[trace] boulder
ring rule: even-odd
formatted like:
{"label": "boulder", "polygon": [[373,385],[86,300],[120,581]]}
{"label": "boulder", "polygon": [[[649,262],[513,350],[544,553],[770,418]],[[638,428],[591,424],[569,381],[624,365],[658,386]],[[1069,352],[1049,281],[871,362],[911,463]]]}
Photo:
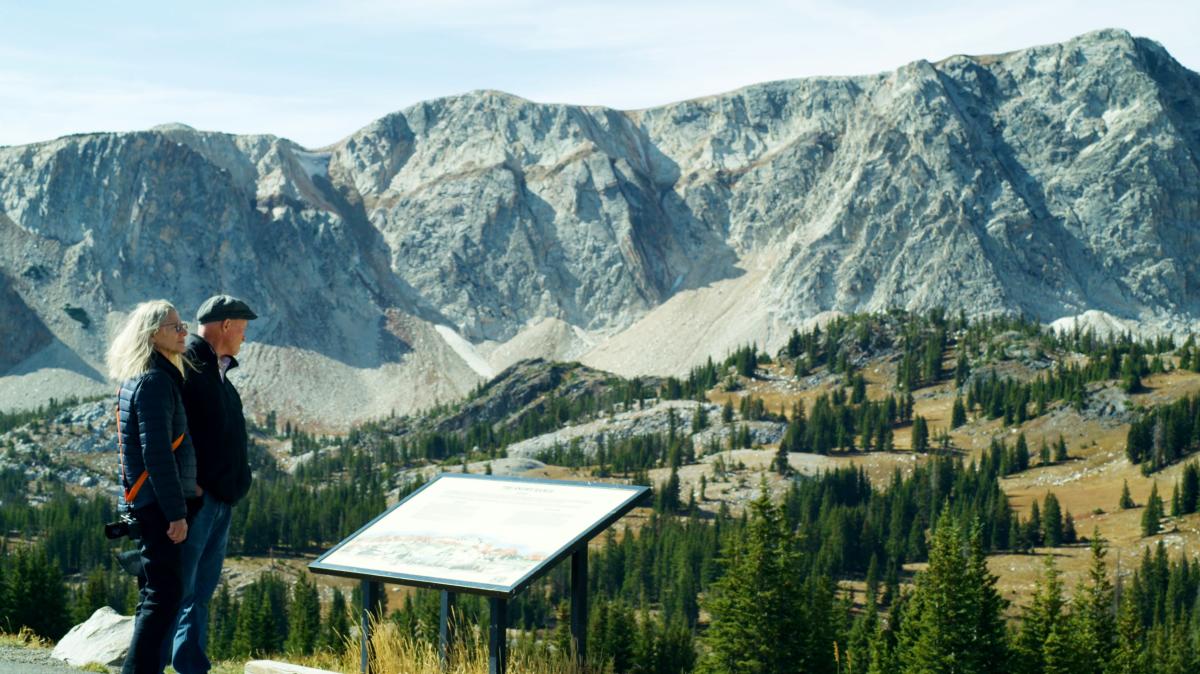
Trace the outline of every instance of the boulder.
{"label": "boulder", "polygon": [[132,638],[134,618],[130,616],[123,616],[107,606],[96,610],[88,620],[72,628],[58,643],[51,655],[52,658],[64,661],[70,665],[78,667],[93,663],[109,666],[120,666],[123,662]]}

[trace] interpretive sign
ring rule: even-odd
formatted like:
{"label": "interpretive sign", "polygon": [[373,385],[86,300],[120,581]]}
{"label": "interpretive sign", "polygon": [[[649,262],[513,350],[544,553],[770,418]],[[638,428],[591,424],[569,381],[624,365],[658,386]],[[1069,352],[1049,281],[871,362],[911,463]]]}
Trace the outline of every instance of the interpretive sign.
{"label": "interpretive sign", "polygon": [[537,577],[537,570],[557,560],[594,529],[602,530],[634,506],[647,487],[457,474],[442,474],[310,564],[313,571],[360,577],[372,575],[383,581],[497,595],[513,595]]}
{"label": "interpretive sign", "polygon": [[[638,505],[649,494],[649,487],[465,474],[442,474],[358,530],[308,566],[312,572],[358,578],[364,580],[364,597],[375,596],[380,582],[442,589],[442,652],[446,652],[449,606],[456,591],[490,596],[489,672],[503,672],[507,648],[505,634],[507,601],[568,556],[572,558],[572,630],[580,656],[585,652],[587,542]],[[364,613],[363,670],[367,671],[368,616]],[[371,602],[364,599],[364,611]]]}

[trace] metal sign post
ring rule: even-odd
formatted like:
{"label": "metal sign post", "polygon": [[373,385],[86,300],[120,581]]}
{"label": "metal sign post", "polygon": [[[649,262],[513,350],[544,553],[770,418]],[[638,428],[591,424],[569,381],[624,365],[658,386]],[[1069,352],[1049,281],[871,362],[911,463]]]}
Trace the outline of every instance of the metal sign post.
{"label": "metal sign post", "polygon": [[507,599],[492,596],[489,601],[490,613],[488,674],[506,674],[508,649],[507,636]]}
{"label": "metal sign post", "polygon": [[439,660],[443,670],[449,669],[450,661],[450,653],[454,638],[452,619],[452,614],[455,597],[455,593],[444,590],[440,592],[439,639]]}
{"label": "metal sign post", "polygon": [[586,632],[588,616],[587,590],[588,586],[587,571],[587,559],[588,551],[586,543],[572,555],[571,566],[571,605],[570,609],[571,631],[576,651],[576,656],[581,664],[586,661]]}
{"label": "metal sign post", "polygon": [[373,623],[380,619],[383,594],[382,589],[382,584],[374,581],[363,580],[361,584],[362,603],[360,637],[361,650],[360,655],[360,671],[364,674],[373,674],[374,669],[371,656],[372,652],[370,643]]}

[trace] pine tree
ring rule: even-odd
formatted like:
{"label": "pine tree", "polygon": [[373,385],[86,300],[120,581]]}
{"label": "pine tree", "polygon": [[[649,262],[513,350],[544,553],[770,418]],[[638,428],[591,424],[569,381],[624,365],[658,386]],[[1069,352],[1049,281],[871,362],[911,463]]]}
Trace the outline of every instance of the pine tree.
{"label": "pine tree", "polygon": [[1056,496],[1052,493],[1047,493],[1044,502],[1042,513],[1042,525],[1044,546],[1057,547],[1063,543],[1063,526],[1061,509]]}
{"label": "pine tree", "polygon": [[1149,659],[1144,640],[1145,634],[1137,603],[1130,598],[1125,598],[1120,603],[1117,624],[1118,639],[1112,658],[1105,670],[1106,674],[1150,674]]}
{"label": "pine tree", "polygon": [[1149,536],[1155,535],[1161,531],[1161,520],[1164,513],[1162,500],[1158,493],[1156,481],[1152,487],[1152,491],[1149,498],[1142,517],[1142,536]]}
{"label": "pine tree", "polygon": [[1106,545],[1097,528],[1093,530],[1091,545],[1091,559],[1086,584],[1081,583],[1074,597],[1071,623],[1078,668],[1079,672],[1103,672],[1106,665],[1111,661],[1113,651],[1116,646],[1116,628],[1114,616],[1114,589],[1108,578],[1106,556]]}
{"label": "pine tree", "polygon": [[636,622],[632,610],[622,602],[616,602],[611,606],[610,623],[607,639],[615,671],[629,671],[633,666],[635,656],[634,652],[635,636],[638,632]]}
{"label": "pine tree", "polygon": [[1042,673],[1047,674],[1077,674],[1078,671],[1075,666],[1075,655],[1072,649],[1073,643],[1065,620],[1061,620],[1053,625],[1043,645],[1043,666]]}
{"label": "pine tree", "polygon": [[239,603],[237,611],[238,621],[236,625],[230,653],[235,657],[253,657],[269,652],[269,639],[267,632],[270,628],[269,607],[264,590],[256,583],[250,583]]}
{"label": "pine tree", "polygon": [[708,419],[706,403],[701,401],[696,404],[692,421],[692,433],[697,433],[704,430],[708,425]]}
{"label": "pine tree", "polygon": [[1003,616],[1004,603],[995,588],[996,577],[988,571],[981,544],[979,527],[975,527],[970,537],[944,512],[937,524],[930,548],[928,569],[917,577],[913,594],[904,607],[896,649],[900,671],[910,674],[965,672],[1008,672],[1008,648]]}
{"label": "pine tree", "polygon": [[1150,652],[1158,655],[1159,665],[1159,671],[1165,674],[1194,674],[1200,666],[1195,657],[1193,644],[1187,633],[1188,629],[1182,625],[1178,626],[1169,623],[1154,626],[1150,631],[1148,641],[1151,645],[1147,647]]}
{"label": "pine tree", "polygon": [[1030,460],[1030,456],[1026,439],[1023,432],[1018,435],[1014,449],[1014,454],[1013,467],[1015,472],[1021,472],[1029,469]]}
{"label": "pine tree", "polygon": [[1195,461],[1187,464],[1184,469],[1181,480],[1180,498],[1181,514],[1193,514],[1200,508],[1200,468]]}
{"label": "pine tree", "polygon": [[35,548],[19,550],[12,558],[7,575],[9,613],[6,628],[16,632],[22,627],[27,627],[38,635],[48,639],[57,640],[71,627],[67,591],[58,564],[52,561],[44,546],[40,545]]}
{"label": "pine tree", "polygon": [[236,656],[251,656],[282,651],[287,634],[287,586],[277,574],[264,572],[246,588],[238,609],[238,620],[234,633],[232,650]]}
{"label": "pine tree", "polygon": [[325,647],[331,651],[337,653],[344,651],[350,634],[350,624],[344,595],[339,588],[334,588],[322,639]]}
{"label": "pine tree", "polygon": [[680,509],[680,502],[681,486],[677,468],[672,468],[667,480],[656,489],[656,511],[662,513],[677,513]]}
{"label": "pine tree", "polygon": [[564,653],[572,653],[574,649],[574,644],[570,629],[570,604],[565,600],[560,600],[554,611],[555,623],[555,627],[551,641],[559,652]]}
{"label": "pine tree", "polygon": [[912,449],[916,452],[923,453],[928,451],[928,443],[929,435],[926,421],[922,416],[918,415],[913,419],[912,430]]}
{"label": "pine tree", "polygon": [[1123,389],[1128,394],[1135,394],[1144,391],[1144,387],[1142,383],[1141,378],[1135,370],[1131,370],[1123,377]]}
{"label": "pine tree", "polygon": [[1148,425],[1135,420],[1131,425],[1126,438],[1126,455],[1131,464],[1136,465],[1142,463],[1147,457],[1151,440],[1150,435],[1150,430]]}
{"label": "pine tree", "polygon": [[970,373],[970,367],[965,352],[960,351],[956,364],[955,375],[955,384],[956,388],[961,388],[964,384]]}
{"label": "pine tree", "polygon": [[961,397],[956,396],[952,408],[951,428],[954,429],[959,428],[967,422],[965,406]]}
{"label": "pine tree", "polygon": [[1027,523],[1027,538],[1028,542],[1031,547],[1041,546],[1044,542],[1043,535],[1043,519],[1038,501],[1033,500],[1030,510],[1030,517]]}
{"label": "pine tree", "polygon": [[747,449],[751,448],[753,443],[753,437],[747,424],[742,424],[738,430],[738,446]]}
{"label": "pine tree", "polygon": [[213,661],[230,659],[233,655],[233,649],[234,631],[237,623],[236,608],[226,583],[222,583],[210,605],[209,618],[210,622],[209,627],[208,654]]}
{"label": "pine tree", "polygon": [[292,589],[292,599],[288,606],[287,624],[288,632],[285,648],[288,653],[295,655],[310,655],[316,646],[320,629],[320,611],[319,598],[316,585],[302,573]]}
{"label": "pine tree", "polygon": [[110,577],[105,569],[98,567],[89,572],[83,586],[77,594],[71,611],[72,621],[76,624],[86,621],[97,609],[109,605],[109,598],[112,593],[110,586]]}
{"label": "pine tree", "polygon": [[870,645],[870,664],[867,674],[893,674],[901,669],[897,654],[897,636],[903,624],[904,607],[908,596],[898,599],[893,608],[891,619],[885,623],[881,621]]}
{"label": "pine tree", "polygon": [[965,669],[983,674],[994,672],[1007,672],[1009,668],[1010,652],[1008,633],[1004,615],[1009,603],[1002,598],[996,587],[999,578],[989,570],[983,543],[982,525],[976,520],[968,535],[968,557],[967,576],[969,580],[967,598],[970,605],[974,607],[975,614],[972,626],[970,650]]}
{"label": "pine tree", "polygon": [[[589,648],[592,656],[599,661],[609,661],[612,657],[614,647],[611,634],[611,602],[599,595],[595,601],[590,602],[587,628]],[[606,540],[606,547],[610,542]]]}
{"label": "pine tree", "polygon": [[1060,435],[1054,449],[1054,459],[1055,463],[1060,463],[1069,459],[1068,450],[1065,440],[1062,435]]}
{"label": "pine tree", "polygon": [[786,476],[790,474],[791,470],[788,457],[789,453],[784,445],[781,443],[780,447],[777,449],[776,454],[773,460],[772,467],[775,472],[782,476]]}
{"label": "pine tree", "polygon": [[[1056,626],[1065,621],[1064,614],[1065,603],[1060,573],[1052,555],[1047,555],[1044,559],[1042,576],[1037,581],[1032,602],[1023,612],[1019,634],[1016,641],[1016,658],[1019,664],[1018,669],[1025,672],[1042,672],[1046,667],[1046,650],[1047,642]],[[1060,637],[1057,647],[1062,648],[1063,644]]]}
{"label": "pine tree", "polygon": [[655,644],[654,657],[650,664],[655,672],[689,672],[693,670],[696,660],[696,648],[692,630],[684,621],[676,616],[668,618],[661,625],[655,617],[655,631],[658,637]]}
{"label": "pine tree", "polygon": [[867,606],[860,616],[855,619],[848,636],[845,652],[842,658],[846,663],[842,671],[848,674],[867,674],[872,667],[871,644],[879,627],[878,609],[873,599],[868,599]]}
{"label": "pine tree", "polygon": [[633,652],[632,659],[635,664],[634,670],[642,669],[653,670],[656,657],[656,646],[659,636],[656,629],[657,625],[656,621],[652,620],[647,606],[643,604],[636,619],[637,628],[633,640]]}
{"label": "pine tree", "polygon": [[801,663],[811,660],[811,654],[805,652],[797,636],[816,627],[802,620],[800,597],[801,559],[794,537],[779,507],[771,502],[764,483],[762,494],[750,504],[751,514],[744,537],[731,538],[726,556],[726,573],[714,583],[704,601],[712,619],[705,638],[709,651],[701,662],[699,671],[712,674],[725,673],[767,674],[775,672],[804,670]]}
{"label": "pine tree", "polygon": [[1119,503],[1119,508],[1123,510],[1130,509],[1136,507],[1129,490],[1127,480],[1124,481]]}

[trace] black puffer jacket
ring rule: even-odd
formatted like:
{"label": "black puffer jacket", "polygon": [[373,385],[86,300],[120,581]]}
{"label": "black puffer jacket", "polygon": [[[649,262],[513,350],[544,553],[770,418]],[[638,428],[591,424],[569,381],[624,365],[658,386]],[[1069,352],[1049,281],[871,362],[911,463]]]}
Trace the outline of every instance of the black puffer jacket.
{"label": "black puffer jacket", "polygon": [[[119,435],[121,458],[121,479],[127,494],[145,470],[149,476],[140,487],[131,505],[135,509],[157,502],[168,521],[184,519],[187,513],[186,499],[194,497],[196,490],[196,457],[187,429],[187,421],[182,399],[183,377],[177,368],[161,354],[153,352],[150,371],[122,383],[118,396]],[[172,451],[172,444],[180,437],[181,443]]]}
{"label": "black puffer jacket", "polygon": [[[183,388],[183,398],[188,417],[189,433],[195,444],[198,467],[198,482],[203,489],[222,502],[233,504],[246,495],[253,479],[248,462],[248,440],[242,402],[239,394],[227,376],[222,379],[219,370],[218,357],[208,342],[196,335],[188,336],[186,354],[196,369],[187,379]],[[235,359],[231,359],[226,375],[239,365]]]}

